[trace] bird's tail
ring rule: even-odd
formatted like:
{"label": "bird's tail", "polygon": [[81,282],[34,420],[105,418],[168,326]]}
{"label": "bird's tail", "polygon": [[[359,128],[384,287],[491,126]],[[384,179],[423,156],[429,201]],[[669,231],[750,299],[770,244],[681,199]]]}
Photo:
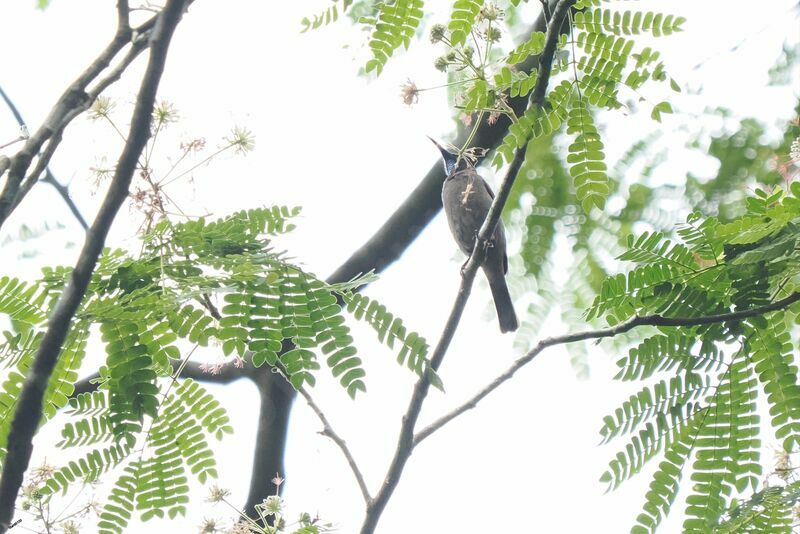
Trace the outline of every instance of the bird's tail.
{"label": "bird's tail", "polygon": [[507,286],[505,278],[501,273],[499,276],[488,276],[490,288],[492,293],[498,317],[501,332],[503,333],[511,331],[515,331],[518,327],[518,322],[510,295]]}

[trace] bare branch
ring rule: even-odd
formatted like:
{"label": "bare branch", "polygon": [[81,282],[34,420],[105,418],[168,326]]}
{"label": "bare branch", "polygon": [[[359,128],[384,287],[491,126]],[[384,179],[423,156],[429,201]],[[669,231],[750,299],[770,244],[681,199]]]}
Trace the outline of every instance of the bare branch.
{"label": "bare branch", "polygon": [[130,13],[129,2],[126,0],[117,0],[118,23],[118,27],[124,29],[130,28],[130,24],[129,17]]}
{"label": "bare branch", "polygon": [[17,207],[32,188],[39,180],[41,175],[47,168],[51,159],[62,139],[64,130],[73,119],[91,107],[99,95],[109,86],[120,79],[122,74],[129,66],[148,46],[148,38],[144,35],[139,35],[124,58],[101,80],[96,84],[94,88],[87,92],[85,100],[67,113],[59,126],[52,134],[48,141],[44,150],[40,153],[35,166],[22,183],[19,188],[9,211],[13,211]]}
{"label": "bare branch", "polygon": [[[57,180],[48,167],[45,167],[45,175],[42,181],[53,186],[79,223],[84,230],[88,230],[88,224],[69,194],[68,187],[62,184]],[[20,128],[26,128],[26,124],[20,112],[14,103],[0,86],[0,95],[15,118]],[[0,175],[6,170],[0,165]],[[24,190],[26,186],[24,182],[20,188]],[[15,201],[15,207],[19,202],[19,197]]]}
{"label": "bare branch", "polygon": [[[171,0],[157,17],[156,26],[150,38],[151,53],[132,117],[129,136],[120,156],[113,179],[102,205],[90,229],[71,277],[49,319],[49,323],[21,390],[8,438],[8,450],[0,480],[0,534],[7,531],[13,518],[15,502],[30,460],[33,438],[42,416],[43,399],[49,379],[55,367],[71,322],[86,291],[109,230],[118,211],[127,197],[128,189],[140,155],[150,134],[150,127],[157,89],[163,72],[170,41],[188,0]],[[12,168],[17,165],[17,172],[27,165],[16,155]],[[41,142],[51,135],[55,128],[48,133],[39,135]],[[31,158],[41,145],[32,144],[36,149],[27,153]],[[48,120],[40,132],[53,122]]]}
{"label": "bare branch", "polygon": [[785,299],[753,309],[708,316],[688,318],[672,318],[653,315],[637,317],[613,327],[608,328],[542,339],[527,353],[518,359],[505,371],[493,380],[467,401],[430,424],[416,434],[413,440],[414,447],[446,424],[467,411],[476,407],[480,401],[509,379],[521,368],[526,365],[547,348],[554,346],[592,339],[600,339],[615,336],[641,326],[682,326],[687,327],[739,320],[786,308],[800,299],[800,292],[795,292]]}
{"label": "bare branch", "polygon": [[[5,184],[0,194],[0,227],[3,225],[15,206],[15,200],[19,192],[21,184],[34,158],[38,155],[45,143],[66,127],[72,119],[91,105],[93,98],[86,92],[88,87],[110,64],[119,51],[128,45],[133,35],[143,35],[150,31],[156,22],[156,15],[134,30],[129,27],[118,27],[112,41],[79,77],[68,86],[37,131],[27,139],[24,146],[11,160]],[[46,160],[42,168],[46,167]]]}
{"label": "bare branch", "polygon": [[[475,275],[484,258],[487,244],[499,220],[502,209],[509,196],[511,188],[523,161],[529,139],[518,149],[479,232],[473,251],[465,266],[464,272],[457,297],[440,339],[431,357],[431,366],[434,370],[438,369],[453,337],[470,294]],[[361,530],[361,534],[372,534],[384,509],[395,489],[413,449],[414,429],[430,385],[427,373],[422,375],[416,384],[408,407],[402,421],[397,446],[382,486],[372,501],[368,504],[364,521]],[[540,71],[532,97],[533,104],[538,106],[543,100],[545,91],[549,80],[550,70],[561,26],[575,0],[559,0],[555,8],[546,34],[544,51],[540,59]]]}
{"label": "bare branch", "polygon": [[63,136],[63,128],[54,132],[42,152],[40,153],[33,170],[25,180],[21,184],[11,204],[10,212],[14,210],[38,181],[43,172],[47,169],[48,164],[60,143]]}
{"label": "bare branch", "polygon": [[50,184],[56,190],[84,231],[88,231],[88,224],[77,206],[70,196],[68,187],[59,182],[48,168],[47,168],[42,182]]}
{"label": "bare branch", "polygon": [[141,30],[137,29],[135,33],[136,36],[129,50],[117,66],[116,66],[88,92],[88,97],[86,109],[88,109],[96,99],[106,88],[120,79],[122,74],[134,60],[137,57],[147,48],[149,42],[146,33],[140,33]]}
{"label": "bare branch", "polygon": [[369,505],[372,499],[362,474],[354,458],[348,448],[345,441],[335,432],[324,413],[320,409],[306,389],[301,387],[298,391],[323,424],[322,434],[328,437],[339,447],[346,458],[349,466],[355,477],[364,499],[366,505]]}

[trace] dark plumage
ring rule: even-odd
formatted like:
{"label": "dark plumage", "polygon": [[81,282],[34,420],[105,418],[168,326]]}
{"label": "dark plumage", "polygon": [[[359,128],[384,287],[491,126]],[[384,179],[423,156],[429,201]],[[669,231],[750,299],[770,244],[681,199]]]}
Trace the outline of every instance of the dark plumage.
{"label": "dark plumage", "polygon": [[[478,174],[474,167],[464,157],[460,160],[431,138],[441,152],[447,176],[443,185],[442,196],[443,205],[450,229],[460,249],[467,255],[471,254],[478,233],[487,215],[494,196],[488,185]],[[518,327],[518,322],[508,290],[505,278],[508,268],[505,236],[502,221],[499,221],[491,237],[482,268],[489,282],[498,316],[501,332],[515,331]]]}

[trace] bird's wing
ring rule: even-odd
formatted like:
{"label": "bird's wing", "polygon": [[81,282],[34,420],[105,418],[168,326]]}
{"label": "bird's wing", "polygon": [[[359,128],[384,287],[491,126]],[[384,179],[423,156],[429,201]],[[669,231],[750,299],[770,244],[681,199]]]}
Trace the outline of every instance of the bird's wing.
{"label": "bird's wing", "polygon": [[481,182],[482,182],[485,189],[491,198],[494,199],[495,197],[494,193],[493,192],[486,181],[482,178],[481,177]]}
{"label": "bird's wing", "polygon": [[[495,196],[492,190],[486,181],[481,177],[479,177],[486,191],[492,200]],[[503,268],[504,274],[508,274],[508,261],[506,252],[504,250],[502,259],[503,261]],[[502,227],[502,223],[498,221],[498,228],[500,229],[495,231],[503,232]]]}

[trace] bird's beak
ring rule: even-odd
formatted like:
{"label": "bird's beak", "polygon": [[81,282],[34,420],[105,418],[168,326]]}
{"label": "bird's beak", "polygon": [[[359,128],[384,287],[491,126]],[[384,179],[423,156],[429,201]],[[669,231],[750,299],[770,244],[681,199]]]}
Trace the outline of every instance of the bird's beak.
{"label": "bird's beak", "polygon": [[430,136],[426,136],[437,147],[444,157],[445,154],[449,154],[449,152],[440,144],[434,139]]}

